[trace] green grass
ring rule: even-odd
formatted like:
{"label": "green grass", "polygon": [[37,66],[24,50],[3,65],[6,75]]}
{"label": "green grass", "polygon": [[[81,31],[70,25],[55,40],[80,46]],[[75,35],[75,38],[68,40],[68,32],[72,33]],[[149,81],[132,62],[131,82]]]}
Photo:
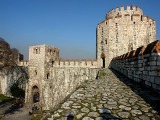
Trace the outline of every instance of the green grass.
{"label": "green grass", "polygon": [[108,73],[104,70],[100,70],[98,74],[98,78],[101,79],[103,79],[107,74]]}
{"label": "green grass", "polygon": [[1,94],[0,95],[0,101],[2,102],[7,101],[11,99],[12,99],[12,98],[5,96]]}
{"label": "green grass", "polygon": [[15,99],[10,97],[5,96],[2,94],[0,94],[0,104],[6,102],[8,102],[15,103]]}

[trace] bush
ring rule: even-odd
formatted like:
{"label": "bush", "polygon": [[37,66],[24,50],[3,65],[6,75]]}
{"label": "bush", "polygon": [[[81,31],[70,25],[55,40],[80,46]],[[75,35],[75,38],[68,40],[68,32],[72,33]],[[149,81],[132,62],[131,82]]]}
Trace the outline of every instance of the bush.
{"label": "bush", "polygon": [[24,98],[25,96],[25,91],[22,89],[18,87],[18,83],[15,83],[11,86],[10,91],[10,92],[13,97],[20,98]]}

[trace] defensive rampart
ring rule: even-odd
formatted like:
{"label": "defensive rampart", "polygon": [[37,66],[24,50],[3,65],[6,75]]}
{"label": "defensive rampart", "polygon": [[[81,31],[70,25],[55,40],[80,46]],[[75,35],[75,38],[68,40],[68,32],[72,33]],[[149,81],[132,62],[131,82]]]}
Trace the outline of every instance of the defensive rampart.
{"label": "defensive rampart", "polygon": [[91,59],[87,60],[86,59],[78,60],[80,59],[76,60],[63,60],[55,61],[54,66],[55,67],[74,67],[89,68],[97,68],[97,61],[95,60],[89,60]]}
{"label": "defensive rampart", "polygon": [[135,49],[137,50],[132,51],[120,56],[113,58],[111,62],[111,68],[112,68],[128,77],[129,78],[135,81],[143,84],[156,90],[160,91],[160,41],[157,40],[157,41],[151,43],[146,46],[148,47],[142,47]]}

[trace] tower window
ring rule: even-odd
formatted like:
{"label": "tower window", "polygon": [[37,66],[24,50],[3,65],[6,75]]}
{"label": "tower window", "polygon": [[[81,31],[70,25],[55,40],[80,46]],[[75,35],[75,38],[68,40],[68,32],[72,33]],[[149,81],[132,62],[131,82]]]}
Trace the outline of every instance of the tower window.
{"label": "tower window", "polygon": [[35,48],[33,49],[34,53],[35,54],[39,54],[40,52],[40,48]]}
{"label": "tower window", "polygon": [[38,54],[38,49],[36,48],[35,52],[36,50],[36,54]]}
{"label": "tower window", "polygon": [[54,64],[54,61],[52,61],[52,68]]}
{"label": "tower window", "polygon": [[143,16],[141,14],[141,22],[143,20]]}
{"label": "tower window", "polygon": [[106,45],[107,43],[107,38],[105,41]]}
{"label": "tower window", "polygon": [[47,73],[47,79],[49,79],[49,73]]}
{"label": "tower window", "polygon": [[35,75],[37,75],[37,70],[35,70]]}

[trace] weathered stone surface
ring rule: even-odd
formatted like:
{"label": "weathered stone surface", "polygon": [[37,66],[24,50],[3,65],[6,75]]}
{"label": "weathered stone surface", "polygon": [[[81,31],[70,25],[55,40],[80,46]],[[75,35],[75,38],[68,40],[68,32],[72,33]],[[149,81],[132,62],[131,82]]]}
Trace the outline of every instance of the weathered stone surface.
{"label": "weathered stone surface", "polygon": [[85,116],[85,113],[81,113],[77,115],[76,114],[77,119],[81,119],[84,114]]}
{"label": "weathered stone surface", "polygon": [[[96,119],[98,120],[102,118],[104,119],[108,119],[112,120],[117,119],[124,119],[128,120],[133,119],[142,120],[146,118],[147,119],[154,119],[152,118],[159,119],[156,111],[138,95],[132,91],[132,90],[127,87],[120,81],[118,79],[111,71],[107,71],[111,74],[107,79],[101,80],[93,80],[87,81],[83,87],[83,90],[80,88],[71,95],[73,97],[69,97],[61,106],[64,106],[65,105],[70,107],[69,111],[73,111],[73,116],[74,114],[75,119]],[[61,116],[60,115],[60,119],[67,116],[70,112],[66,112],[69,110],[67,108],[63,108],[59,107],[61,108],[57,111],[61,110],[58,112]],[[80,97],[76,96],[80,93],[82,97],[83,95],[83,100],[79,102]],[[148,92],[144,93],[151,98],[153,97],[152,94],[148,94]],[[101,100],[106,97],[109,93],[111,94],[105,99],[107,100]],[[78,107],[73,109],[73,106],[80,106]],[[139,91],[143,92],[143,88]],[[130,84],[131,86],[135,86],[131,83]],[[139,89],[138,85],[136,89]],[[116,90],[112,88],[116,88],[118,90]],[[89,97],[91,99],[85,99]],[[99,102],[101,101],[106,101],[104,102]],[[55,110],[55,115],[57,112]],[[133,94],[128,94],[128,93],[132,93]],[[156,99],[151,99],[154,100],[158,100]],[[70,101],[72,102],[67,102]],[[134,103],[133,105],[131,104]]]}
{"label": "weathered stone surface", "polygon": [[81,109],[82,112],[87,113],[89,112],[89,109],[84,107],[84,108]]}
{"label": "weathered stone surface", "polygon": [[90,112],[88,115],[88,116],[93,117],[98,117],[100,115],[96,112]]}
{"label": "weathered stone surface", "polygon": [[119,118],[129,118],[130,113],[126,112],[120,112],[117,114],[121,117]]}
{"label": "weathered stone surface", "polygon": [[89,117],[85,117],[81,120],[95,120]]}
{"label": "weathered stone surface", "polygon": [[132,115],[133,114],[136,114],[141,115],[143,113],[139,110],[131,110]]}

